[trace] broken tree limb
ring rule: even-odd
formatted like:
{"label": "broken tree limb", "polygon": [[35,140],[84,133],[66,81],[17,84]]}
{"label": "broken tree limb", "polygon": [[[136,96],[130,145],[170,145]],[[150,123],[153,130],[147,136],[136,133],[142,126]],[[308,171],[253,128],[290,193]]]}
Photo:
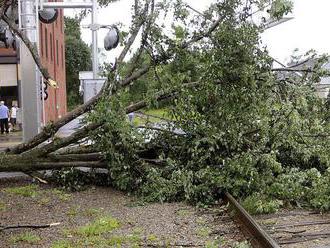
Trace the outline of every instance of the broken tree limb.
{"label": "broken tree limb", "polygon": [[41,173],[37,171],[32,171],[30,172],[25,172],[25,174],[38,181],[39,183],[48,184],[48,181],[44,179],[44,174]]}
{"label": "broken tree limb", "polygon": [[[24,153],[24,155],[27,155],[31,157],[40,157],[45,156],[50,153],[57,151],[59,149],[67,146],[82,139],[87,137],[91,131],[95,130],[102,126],[105,123],[100,121],[100,122],[88,124],[79,129],[68,137],[54,139],[52,142],[41,147],[38,147]],[[161,101],[170,99],[175,97],[179,94],[178,91],[173,90],[164,93],[163,91],[156,93],[154,99],[157,101]],[[143,100],[128,106],[125,110],[126,114],[137,111],[149,105],[147,100]],[[187,83],[182,85],[181,87],[195,87],[200,83],[196,82],[191,83]]]}
{"label": "broken tree limb", "polygon": [[31,150],[24,153],[24,155],[27,155],[33,157],[41,157],[53,152],[63,147],[65,147],[86,137],[89,132],[95,130],[100,127],[103,123],[92,123],[87,125],[86,125],[79,129],[68,137],[60,138],[56,138],[51,142],[41,147],[37,147]]}
{"label": "broken tree limb", "polygon": [[93,146],[92,145],[84,146],[86,145],[82,145],[80,146],[66,147],[59,150],[52,154],[57,155],[61,155],[78,154],[97,153],[101,152]]}
{"label": "broken tree limb", "polygon": [[63,162],[78,161],[100,161],[104,159],[104,155],[103,155],[100,153],[89,153],[85,154],[68,154],[62,155],[54,154],[50,154],[46,157],[55,162],[59,162],[59,161]]}
{"label": "broken tree limb", "polygon": [[[90,123],[78,130],[68,137],[62,138],[57,138],[52,142],[41,147],[36,148],[19,155],[2,154],[0,157],[0,172],[31,171],[53,169],[58,169],[72,167],[106,168],[107,166],[106,162],[102,161],[70,161],[60,162],[62,161],[55,162],[45,158],[47,154],[54,152],[59,149],[67,146],[88,136],[90,132],[100,127],[105,123],[99,122],[97,123]],[[170,99],[178,96],[179,92],[174,90],[168,92],[160,91],[155,96],[155,101],[160,101]],[[143,100],[130,105],[125,108],[126,113],[129,113],[137,111],[147,106],[149,102],[148,100]],[[185,87],[195,87],[199,85],[199,82],[183,84],[180,88]]]}
{"label": "broken tree limb", "polygon": [[[78,107],[59,120],[46,127],[44,130],[29,141],[25,143],[20,144],[12,148],[7,148],[7,153],[12,154],[19,154],[29,150],[37,146],[45,141],[51,137],[63,126],[72,120],[85,113],[92,109],[94,106],[102,96],[105,89],[107,89],[107,85],[110,83],[108,79],[107,81],[99,93],[91,99],[86,103]],[[202,32],[202,34],[193,38],[189,41],[182,44],[181,47],[186,48],[193,43],[198,41],[202,39],[203,37],[208,36],[219,26],[224,17],[220,17],[206,32]],[[147,73],[151,65],[146,65],[141,69],[137,71],[127,78],[121,83],[121,87],[127,86],[134,80],[138,78]],[[132,45],[133,43],[132,41],[127,45]],[[128,53],[123,50],[124,55]],[[123,55],[118,58],[123,59]],[[165,59],[172,56],[168,55]],[[159,63],[162,61],[158,61]]]}
{"label": "broken tree limb", "polygon": [[79,167],[98,168],[107,168],[107,163],[104,161],[82,161],[60,162],[55,162],[49,161],[45,162],[32,159],[26,160],[21,160],[17,159],[19,160],[12,160],[1,164],[0,168],[0,172],[28,172],[40,170],[48,170],[57,169],[59,170],[63,168]]}

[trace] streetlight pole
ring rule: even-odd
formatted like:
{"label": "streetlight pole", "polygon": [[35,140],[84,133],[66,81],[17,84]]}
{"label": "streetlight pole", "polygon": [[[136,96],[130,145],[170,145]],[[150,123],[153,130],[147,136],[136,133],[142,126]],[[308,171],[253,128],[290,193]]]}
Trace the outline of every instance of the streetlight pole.
{"label": "streetlight pole", "polygon": [[[93,78],[96,79],[98,78],[98,44],[97,29],[92,29],[92,55],[93,73]],[[94,26],[97,22],[97,17],[96,12],[97,14],[98,5],[97,0],[92,0],[92,26]]]}
{"label": "streetlight pole", "polygon": [[[60,8],[64,9],[69,8],[76,8],[91,9],[92,15],[91,22],[91,26],[93,27],[97,26],[97,15],[98,5],[97,0],[92,0],[92,2],[44,2],[41,4],[42,8],[46,8],[45,9],[49,8],[53,9],[54,8]],[[92,56],[93,78],[96,79],[98,78],[98,46],[97,29],[93,28],[92,29]]]}

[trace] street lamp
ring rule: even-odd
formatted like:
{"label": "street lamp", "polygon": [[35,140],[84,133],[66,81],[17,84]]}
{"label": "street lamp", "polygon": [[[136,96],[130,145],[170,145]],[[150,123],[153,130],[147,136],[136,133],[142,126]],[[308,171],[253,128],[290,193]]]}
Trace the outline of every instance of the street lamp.
{"label": "street lamp", "polygon": [[105,50],[109,51],[117,47],[119,42],[119,31],[117,27],[115,26],[113,26],[109,28],[109,32],[107,34],[104,39],[104,46]]}
{"label": "street lamp", "polygon": [[52,23],[57,19],[58,15],[58,10],[53,8],[54,9],[42,9],[38,11],[39,20],[44,23],[48,24]]}
{"label": "street lamp", "polygon": [[109,30],[104,39],[104,47],[106,51],[109,51],[117,47],[119,43],[120,38],[119,35],[119,29],[114,25],[106,25],[94,24],[90,24],[92,25],[84,26],[82,27],[87,28],[88,28],[92,30],[92,31],[96,31],[102,28],[107,29]]}

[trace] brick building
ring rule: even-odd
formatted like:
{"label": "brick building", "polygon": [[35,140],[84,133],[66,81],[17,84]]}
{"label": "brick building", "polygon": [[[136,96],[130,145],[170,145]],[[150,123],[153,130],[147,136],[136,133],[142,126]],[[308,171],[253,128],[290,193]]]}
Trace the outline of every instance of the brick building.
{"label": "brick building", "polygon": [[56,89],[48,87],[47,90],[48,97],[45,101],[45,115],[46,123],[52,120],[55,120],[65,115],[67,111],[66,87],[65,66],[65,55],[64,32],[64,19],[63,10],[60,8],[58,17],[54,23],[50,24],[39,23],[40,49],[41,60],[43,65],[46,66],[51,76],[58,84],[58,88]]}

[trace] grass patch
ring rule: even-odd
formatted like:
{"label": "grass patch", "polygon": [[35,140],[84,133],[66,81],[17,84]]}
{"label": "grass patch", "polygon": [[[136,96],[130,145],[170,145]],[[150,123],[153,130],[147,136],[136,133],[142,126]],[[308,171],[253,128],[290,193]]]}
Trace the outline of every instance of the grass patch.
{"label": "grass patch", "polygon": [[252,248],[251,244],[247,241],[242,241],[244,242],[237,242],[234,244],[234,248]]}
{"label": "grass patch", "polygon": [[70,240],[60,240],[56,241],[52,244],[51,248],[75,248],[96,247],[120,247],[125,244],[130,245],[127,247],[141,247],[142,238],[138,238],[133,235],[124,235],[126,236],[115,235],[108,237],[103,237],[98,235],[96,236],[86,237],[78,239]]}
{"label": "grass patch", "polygon": [[159,241],[159,239],[156,235],[152,234],[148,236],[147,239],[148,241],[154,243]]}
{"label": "grass patch", "polygon": [[40,203],[38,204],[44,205],[48,205],[51,201],[52,200],[48,197],[45,197],[41,198],[38,202]]}
{"label": "grass patch", "polygon": [[221,247],[222,243],[220,240],[217,240],[213,241],[207,241],[205,244],[205,248],[217,248]]}
{"label": "grass patch", "polygon": [[5,203],[1,202],[0,203],[0,212],[3,211],[7,210],[6,209],[6,207]]}
{"label": "grass patch", "polygon": [[27,185],[29,186],[18,187],[14,187],[5,189],[4,192],[11,194],[18,195],[26,197],[31,197],[33,198],[37,196],[38,194],[37,189],[38,191],[38,186],[34,185]]}
{"label": "grass patch", "polygon": [[40,237],[34,234],[29,232],[25,232],[25,233],[13,236],[10,238],[10,242],[14,244],[21,243],[33,244],[37,244],[41,239]]}
{"label": "grass patch", "polygon": [[198,217],[196,220],[196,223],[200,225],[204,225],[206,223],[206,219],[202,217]]}
{"label": "grass patch", "polygon": [[52,193],[57,196],[59,200],[63,201],[67,201],[71,198],[71,194],[69,194],[63,191],[64,190],[55,189],[51,191],[53,192]]}
{"label": "grass patch", "polygon": [[190,216],[191,214],[191,212],[190,211],[185,209],[180,209],[182,210],[177,211],[177,215],[183,217]]}
{"label": "grass patch", "polygon": [[[120,228],[120,224],[118,220],[110,216],[105,216],[99,218],[91,223],[81,227],[77,229],[70,230],[66,229],[62,231],[63,235],[67,237],[67,239],[63,239],[53,242],[51,248],[68,248],[103,247],[122,247],[122,245],[129,247],[143,247],[142,243],[144,240],[142,236],[143,229],[139,228],[133,229],[132,233],[124,235],[118,235],[111,233]],[[155,235],[149,235],[145,240],[150,242],[158,240]]]}
{"label": "grass patch", "polygon": [[89,217],[95,217],[100,215],[102,211],[102,209],[96,208],[90,208],[84,211],[84,215],[88,216]]}
{"label": "grass patch", "polygon": [[97,236],[102,234],[105,233],[111,232],[116,229],[119,228],[120,225],[118,221],[114,218],[110,216],[106,216],[108,217],[103,217],[95,221],[94,222],[83,227],[81,227],[77,230],[77,234],[84,237]]}
{"label": "grass patch", "polygon": [[206,227],[202,227],[198,229],[196,234],[200,237],[208,237],[210,234],[210,229]]}
{"label": "grass patch", "polygon": [[67,213],[68,216],[72,218],[72,217],[76,217],[79,213],[79,207],[75,206],[71,206],[73,207],[70,207]]}

